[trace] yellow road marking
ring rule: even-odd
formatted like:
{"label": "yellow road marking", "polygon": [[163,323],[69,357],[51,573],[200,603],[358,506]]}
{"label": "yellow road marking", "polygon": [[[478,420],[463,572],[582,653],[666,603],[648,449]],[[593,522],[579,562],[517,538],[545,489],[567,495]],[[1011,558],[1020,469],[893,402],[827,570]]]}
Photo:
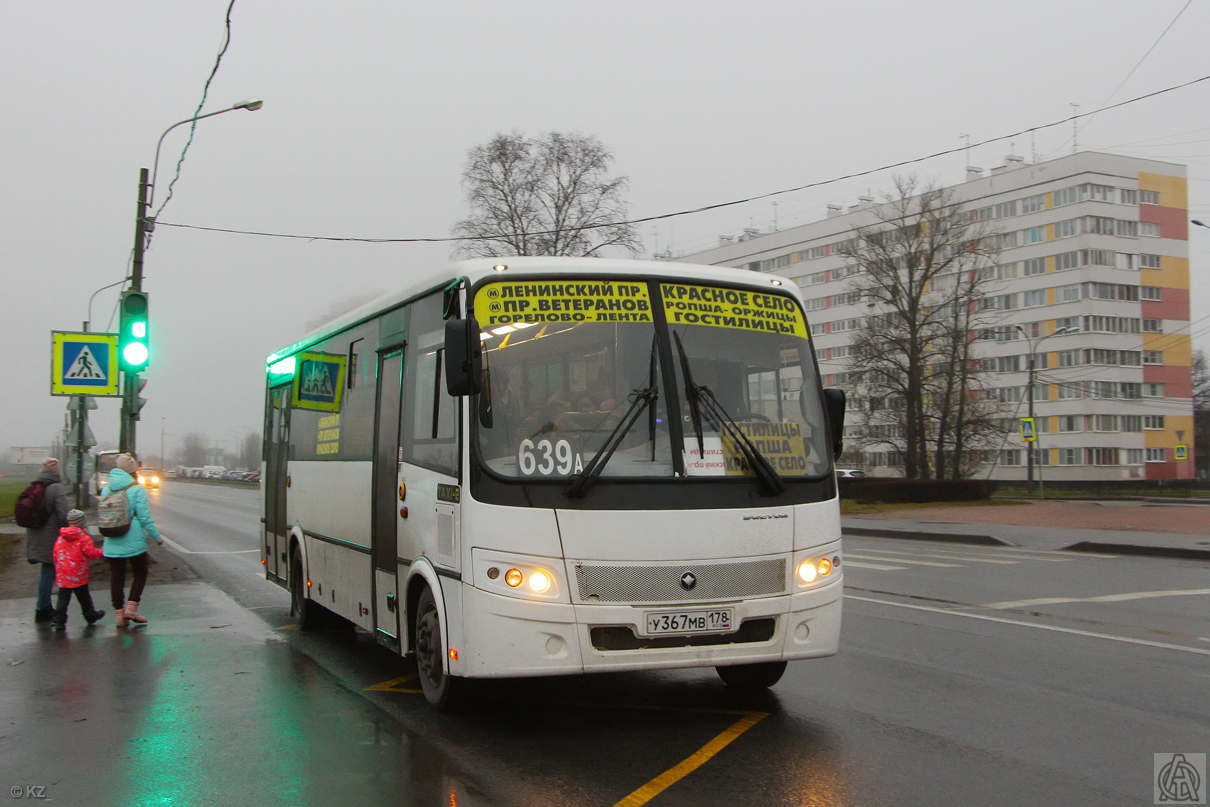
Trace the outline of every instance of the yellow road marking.
{"label": "yellow road marking", "polygon": [[417,678],[417,674],[413,673],[404,676],[367,687],[365,691],[379,691],[394,692],[412,694],[421,694],[423,690],[400,687],[400,685]]}
{"label": "yellow road marking", "polygon": [[686,776],[699,768],[746,731],[765,717],[769,713],[757,712],[747,712],[737,721],[688,758],[658,776],[616,803],[613,807],[640,807]]}

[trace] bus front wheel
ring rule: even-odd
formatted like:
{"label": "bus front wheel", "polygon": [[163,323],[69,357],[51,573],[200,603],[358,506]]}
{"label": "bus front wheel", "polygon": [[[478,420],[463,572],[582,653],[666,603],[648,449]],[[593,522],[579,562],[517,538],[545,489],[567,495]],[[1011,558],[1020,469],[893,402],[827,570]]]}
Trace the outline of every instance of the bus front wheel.
{"label": "bus front wheel", "polygon": [[417,670],[424,696],[429,703],[441,711],[453,708],[456,700],[455,693],[460,689],[461,679],[446,672],[444,662],[447,651],[438,608],[432,592],[426,585],[418,597],[415,627],[415,642]]}
{"label": "bus front wheel", "polygon": [[779,661],[716,667],[716,672],[726,685],[735,689],[748,690],[763,689],[771,687],[779,681],[786,670],[787,662]]}
{"label": "bus front wheel", "polygon": [[291,556],[290,576],[289,580],[291,597],[291,615],[296,618],[299,630],[304,631],[313,631],[322,627],[323,618],[326,612],[324,608],[306,597],[306,584],[303,574],[303,567],[300,552],[294,551]]}

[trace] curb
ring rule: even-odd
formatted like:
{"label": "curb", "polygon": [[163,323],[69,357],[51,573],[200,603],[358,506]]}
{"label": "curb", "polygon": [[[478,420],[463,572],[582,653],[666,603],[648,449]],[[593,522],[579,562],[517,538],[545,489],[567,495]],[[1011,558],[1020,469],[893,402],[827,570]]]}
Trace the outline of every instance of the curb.
{"label": "curb", "polygon": [[853,527],[842,527],[842,534],[915,540],[921,540],[991,546],[1001,546],[1016,547],[1020,545],[993,536],[982,534],[943,533],[881,528]]}
{"label": "curb", "polygon": [[1085,552],[1107,554],[1202,560],[1210,561],[1210,550],[1206,550],[1190,548],[1107,543],[1103,542],[1083,541],[1063,548],[1062,551]]}

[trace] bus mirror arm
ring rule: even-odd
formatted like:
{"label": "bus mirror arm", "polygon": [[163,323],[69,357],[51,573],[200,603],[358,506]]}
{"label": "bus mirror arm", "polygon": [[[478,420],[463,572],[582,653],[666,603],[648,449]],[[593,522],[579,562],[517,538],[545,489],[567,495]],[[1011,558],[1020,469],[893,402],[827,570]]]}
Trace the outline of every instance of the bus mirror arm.
{"label": "bus mirror arm", "polygon": [[826,415],[833,447],[833,460],[839,460],[843,450],[843,439],[846,402],[846,395],[844,390],[836,388],[824,388],[823,393],[826,410]]}
{"label": "bus mirror arm", "polygon": [[451,396],[460,397],[479,393],[482,387],[483,359],[479,325],[474,318],[447,320],[445,324],[445,370],[447,391]]}

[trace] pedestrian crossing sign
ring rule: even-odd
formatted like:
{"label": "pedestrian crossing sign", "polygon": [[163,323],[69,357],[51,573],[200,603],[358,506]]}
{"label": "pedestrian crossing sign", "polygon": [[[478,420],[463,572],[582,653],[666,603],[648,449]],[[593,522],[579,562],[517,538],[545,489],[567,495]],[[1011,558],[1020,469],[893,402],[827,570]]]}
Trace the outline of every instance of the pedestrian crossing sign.
{"label": "pedestrian crossing sign", "polygon": [[1179,460],[1184,460],[1188,459],[1188,445],[1175,445],[1174,450],[1174,459]]}
{"label": "pedestrian crossing sign", "polygon": [[1021,440],[1028,442],[1036,441],[1035,422],[1034,418],[1027,417],[1025,418],[1020,418]]}
{"label": "pedestrian crossing sign", "polygon": [[51,396],[87,395],[119,397],[117,350],[118,352],[118,334],[82,332],[56,332],[52,333],[52,361]]}
{"label": "pedestrian crossing sign", "polygon": [[346,356],[341,354],[311,353],[305,352],[298,355],[298,366],[294,381],[292,405],[297,408],[325,411],[340,411],[346,371]]}

